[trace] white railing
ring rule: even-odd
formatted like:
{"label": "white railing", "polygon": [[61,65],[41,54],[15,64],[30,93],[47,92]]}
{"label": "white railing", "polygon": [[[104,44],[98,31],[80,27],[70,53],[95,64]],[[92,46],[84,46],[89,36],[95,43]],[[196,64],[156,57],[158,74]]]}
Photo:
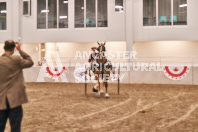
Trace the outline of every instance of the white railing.
{"label": "white railing", "polygon": [[[141,70],[137,71],[132,67],[130,67],[130,70],[124,71],[121,70],[121,74],[125,76],[122,77],[124,77],[123,82],[126,83],[146,83],[167,84],[193,84],[198,85],[198,76],[197,78],[198,70],[198,56],[180,57],[173,57],[169,56],[163,57],[144,57],[140,56],[136,58],[138,59],[133,59],[131,62],[133,62],[133,64],[136,63],[157,63],[161,65],[159,66],[192,66],[188,75],[184,80],[178,81],[174,81],[170,79],[167,79],[167,78],[162,71],[155,71],[153,70],[149,72],[145,71],[141,71]],[[60,57],[60,63],[64,66],[66,66],[68,70],[70,71],[66,73],[67,75],[69,83],[70,82],[75,82],[74,74],[73,74],[76,68],[75,67],[77,63],[81,64],[81,65],[85,63],[89,64],[87,59],[76,59],[72,57]],[[36,82],[39,75],[42,67],[38,67],[37,62],[41,59],[37,58],[31,58],[33,59],[35,63],[35,67],[30,68],[25,70],[25,75],[26,81],[31,82]],[[126,64],[126,62],[130,62],[131,61],[125,60],[127,59],[121,58],[123,59],[111,59],[113,66],[117,67],[118,66],[113,64],[117,63],[119,64],[122,63]],[[45,58],[47,64],[48,59],[51,61],[52,59],[50,58]],[[126,67],[123,68],[124,65],[120,65],[120,68],[126,69]],[[116,73],[119,71],[116,67]],[[48,81],[53,81],[49,79],[46,80]],[[28,76],[31,74],[33,76]]]}

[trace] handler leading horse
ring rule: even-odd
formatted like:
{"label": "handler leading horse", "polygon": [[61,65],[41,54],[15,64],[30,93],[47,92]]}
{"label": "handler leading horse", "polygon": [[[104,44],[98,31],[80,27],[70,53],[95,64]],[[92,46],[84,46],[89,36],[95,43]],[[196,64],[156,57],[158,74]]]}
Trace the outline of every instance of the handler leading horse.
{"label": "handler leading horse", "polygon": [[[92,71],[94,72],[95,76],[95,80],[98,80],[97,84],[93,87],[93,92],[98,92],[99,80],[99,78],[102,78],[103,80],[103,87],[105,86],[106,89],[105,98],[109,98],[108,89],[108,80],[110,76],[110,72],[112,69],[112,67],[111,62],[108,61],[106,56],[105,55],[105,50],[106,52],[105,46],[106,42],[102,43],[97,42],[99,46],[97,49],[98,53],[96,57],[96,59],[94,63],[93,61],[91,68],[92,66]],[[103,88],[99,89],[99,94],[100,96],[104,94]]]}

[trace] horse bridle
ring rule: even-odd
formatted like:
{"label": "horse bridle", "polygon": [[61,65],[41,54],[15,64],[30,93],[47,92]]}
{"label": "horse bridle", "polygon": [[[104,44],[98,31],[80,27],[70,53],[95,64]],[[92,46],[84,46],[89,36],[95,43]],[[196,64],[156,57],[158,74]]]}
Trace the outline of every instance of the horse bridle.
{"label": "horse bridle", "polygon": [[[96,49],[100,52],[104,51],[105,53],[106,49],[105,47],[102,43],[101,45],[98,45],[100,46]],[[103,46],[104,48],[104,50],[100,50],[102,49]]]}

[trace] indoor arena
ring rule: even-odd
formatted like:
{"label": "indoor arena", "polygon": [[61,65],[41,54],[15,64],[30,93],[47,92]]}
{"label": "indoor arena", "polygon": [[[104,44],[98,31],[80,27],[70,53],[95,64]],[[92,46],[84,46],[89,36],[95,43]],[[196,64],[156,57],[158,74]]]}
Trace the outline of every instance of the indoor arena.
{"label": "indoor arena", "polygon": [[0,113],[0,132],[120,132],[198,132],[198,46],[198,24],[197,10],[198,0],[0,0]]}

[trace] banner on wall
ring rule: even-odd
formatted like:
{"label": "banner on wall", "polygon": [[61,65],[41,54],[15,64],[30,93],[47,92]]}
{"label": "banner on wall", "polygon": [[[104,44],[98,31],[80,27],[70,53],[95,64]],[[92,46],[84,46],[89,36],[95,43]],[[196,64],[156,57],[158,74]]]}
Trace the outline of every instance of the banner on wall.
{"label": "banner on wall", "polygon": [[53,79],[56,82],[68,82],[66,77],[66,73],[67,69],[64,65],[63,67],[59,54],[59,52],[55,51],[49,51],[46,53],[46,57],[47,61],[45,60],[42,61],[42,65],[37,79],[37,82],[45,82],[45,77]]}
{"label": "banner on wall", "polygon": [[173,80],[181,80],[187,76],[189,74],[190,70],[190,66],[165,66],[163,69],[164,74],[170,79]]}

